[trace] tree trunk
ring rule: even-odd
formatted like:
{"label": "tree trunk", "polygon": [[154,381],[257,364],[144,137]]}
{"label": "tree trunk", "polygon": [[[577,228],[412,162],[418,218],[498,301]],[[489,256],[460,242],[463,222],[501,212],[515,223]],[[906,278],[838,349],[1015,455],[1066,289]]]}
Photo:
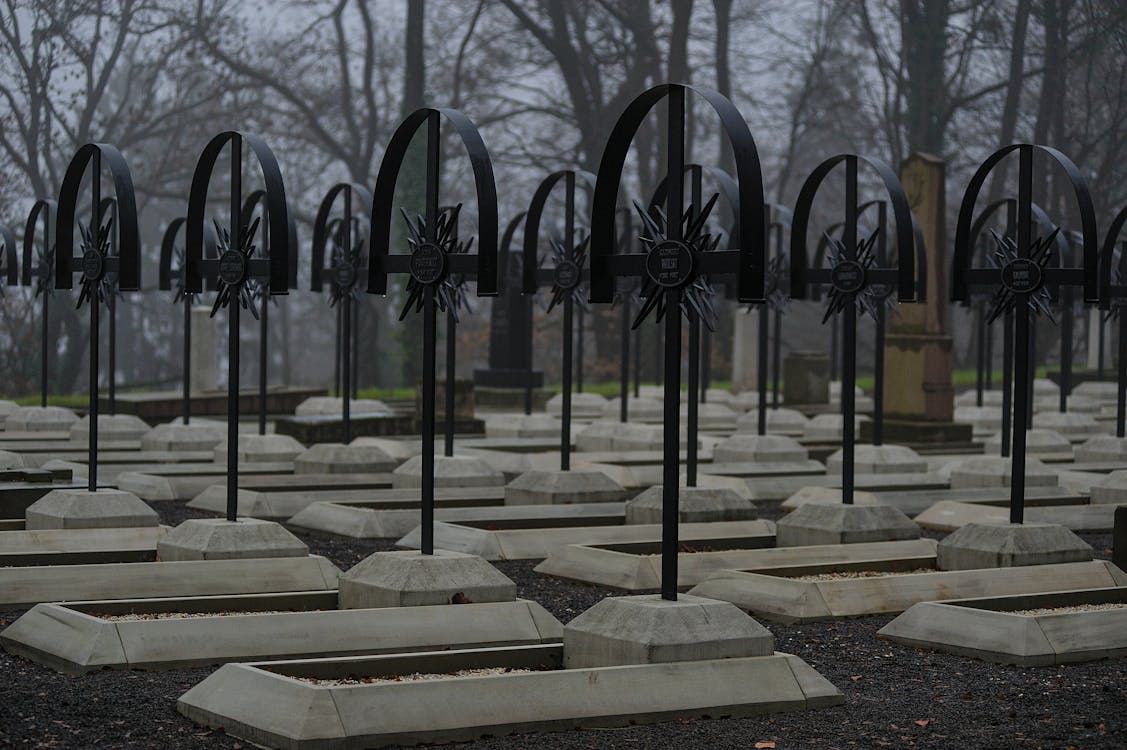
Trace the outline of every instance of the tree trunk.
{"label": "tree trunk", "polygon": [[[1000,128],[999,147],[1004,147],[1015,140],[1017,118],[1024,81],[1025,44],[1026,40],[1031,0],[1017,0],[1011,46],[1008,81]],[[1002,197],[1006,183],[1010,159],[1005,159],[999,166],[991,185],[988,203],[993,203]]]}

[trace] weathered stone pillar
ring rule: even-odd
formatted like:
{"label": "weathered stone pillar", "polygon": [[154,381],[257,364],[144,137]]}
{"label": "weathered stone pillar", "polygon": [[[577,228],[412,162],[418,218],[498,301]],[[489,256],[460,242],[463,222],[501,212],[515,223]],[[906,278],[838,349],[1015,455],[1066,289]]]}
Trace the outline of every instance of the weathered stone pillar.
{"label": "weathered stone pillar", "polygon": [[756,316],[765,308],[761,306],[749,313],[746,306],[735,307],[733,335],[731,391],[737,393],[756,390],[758,386],[758,320]]}

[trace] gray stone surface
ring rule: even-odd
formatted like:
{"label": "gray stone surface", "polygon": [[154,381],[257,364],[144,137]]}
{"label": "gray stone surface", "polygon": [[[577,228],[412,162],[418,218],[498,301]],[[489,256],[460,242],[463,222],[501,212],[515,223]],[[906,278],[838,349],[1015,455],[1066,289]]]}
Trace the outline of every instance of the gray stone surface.
{"label": "gray stone surface", "polygon": [[7,417],[19,407],[17,403],[9,400],[0,399],[0,430],[4,430],[4,425]]}
{"label": "gray stone surface", "polygon": [[398,462],[402,463],[415,456],[421,455],[421,446],[418,440],[405,440],[367,436],[362,436],[352,440],[350,445],[359,446],[376,446]]}
{"label": "gray stone surface", "polygon": [[20,468],[25,465],[23,458],[17,453],[0,449],[0,469]]}
{"label": "gray stone surface", "polygon": [[[801,436],[809,419],[798,410],[779,407],[781,408],[768,408],[766,412],[766,426],[768,434],[778,434],[792,436]],[[758,417],[759,411],[757,407],[750,409],[737,419],[737,431],[741,433],[756,433],[758,429]]]}
{"label": "gray stone surface", "polygon": [[[106,668],[129,669],[168,669],[261,659],[308,658],[469,648],[488,643],[499,648],[560,641],[563,626],[538,604],[528,601],[500,602],[437,610],[431,607],[336,610],[336,592],[305,592],[297,594],[273,594],[192,599],[154,599],[37,605],[0,634],[0,643],[10,652],[74,675]],[[87,613],[157,613],[170,611],[189,612],[197,616],[114,621]]]}
{"label": "gray stone surface", "polygon": [[985,405],[981,407],[972,405],[975,401],[971,398],[971,405],[960,405],[955,407],[953,421],[962,424],[970,424],[976,429],[994,431],[1000,428],[1002,417],[1002,411],[999,406]]}
{"label": "gray stone surface", "polygon": [[[840,414],[827,413],[814,416],[806,425],[803,432],[803,437],[808,440],[841,441],[843,433],[844,417]],[[868,417],[857,415],[855,419],[855,435],[860,435],[860,422],[869,421]],[[862,410],[863,406],[859,402],[856,407],[858,411]]]}
{"label": "gray stone surface", "polygon": [[[239,435],[238,458],[240,462],[275,462],[292,461],[306,450],[304,446],[292,437],[284,435],[269,434],[265,435],[250,434]],[[214,460],[218,463],[227,463],[227,443],[225,439],[214,448]]]}
{"label": "gray stone surface", "polygon": [[[547,414],[533,414],[529,415],[519,414],[506,414],[489,417],[485,421],[485,433],[487,438],[545,438],[560,437],[562,430],[562,421],[557,417]],[[577,418],[573,410],[573,418]]]}
{"label": "gray stone surface", "polygon": [[627,491],[602,471],[528,471],[505,486],[505,504],[514,506],[529,505],[616,502],[626,500]]}
{"label": "gray stone surface", "polygon": [[[939,470],[939,475],[949,478],[951,489],[995,487],[1009,487],[1011,483],[1012,459],[998,456],[978,456],[948,464]],[[1027,456],[1025,466],[1026,486],[1056,486],[1060,483],[1057,473],[1048,468],[1038,459]]]}
{"label": "gray stone surface", "polygon": [[1098,435],[1090,438],[1073,449],[1076,463],[1093,462],[1120,462],[1127,466],[1127,438],[1119,438],[1113,435]]}
{"label": "gray stone surface", "polygon": [[45,565],[148,561],[155,559],[158,539],[168,530],[166,526],[114,528],[17,530],[0,531],[0,566],[13,565]]}
{"label": "gray stone surface", "polygon": [[1107,403],[1115,403],[1118,396],[1118,384],[1113,381],[1098,381],[1092,380],[1083,382],[1072,389],[1070,396],[1090,398],[1090,399]]}
{"label": "gray stone surface", "polygon": [[279,523],[251,518],[241,518],[233,522],[223,519],[187,519],[164,536],[157,545],[158,558],[166,563],[193,560],[223,560],[253,558],[296,557],[308,555],[308,547]]}
{"label": "gray stone surface", "polygon": [[902,540],[920,538],[920,528],[898,509],[885,505],[858,505],[805,503],[779,520],[776,525],[776,545],[782,547]]}
{"label": "gray stone surface", "polygon": [[[628,420],[632,422],[655,423],[664,421],[664,411],[663,402],[658,398],[642,396],[636,398],[631,395],[628,399],[627,405],[628,411]],[[601,418],[617,420],[620,415],[620,400],[617,396],[605,401],[602,411]]]}
{"label": "gray stone surface", "polygon": [[294,458],[294,469],[297,474],[383,473],[393,471],[399,463],[377,446],[346,445],[337,443],[323,443],[314,445]]}
{"label": "gray stone surface", "polygon": [[[808,503],[813,503],[827,505],[841,505],[843,493],[840,487],[807,486],[800,489],[781,503],[780,508],[787,511],[792,511]],[[874,492],[855,490],[853,500],[855,505],[877,505],[882,503]]]}
{"label": "gray stone surface", "polygon": [[62,407],[50,406],[46,407],[32,406],[24,406],[17,409],[8,415],[4,422],[5,432],[11,433],[18,432],[68,432],[71,425],[79,418],[70,410]]}
{"label": "gray stone surface", "polygon": [[[152,429],[149,425],[137,416],[125,414],[100,414],[98,418],[98,430],[99,440],[118,441],[138,440]],[[69,432],[71,440],[84,443],[89,439],[89,416],[84,416],[69,426]]]}
{"label": "gray stone surface", "polygon": [[[987,505],[948,500],[936,503],[915,517],[920,527],[935,531],[950,532],[972,523],[1003,524],[1009,521],[1008,502],[1004,504]],[[1025,507],[1025,522],[1058,525],[1075,532],[1108,533],[1113,529],[1115,505],[1103,504],[1058,505],[1043,507]]]}
{"label": "gray stone surface", "polygon": [[[651,424],[622,423],[606,420],[594,422],[578,431],[575,436],[575,445],[579,452],[607,451],[626,452],[641,451],[662,451],[664,443],[664,433],[661,425]],[[683,450],[688,443],[683,432],[680,441],[680,446]]]}
{"label": "gray stone surface", "polygon": [[[571,397],[571,415],[573,419],[597,419],[602,416],[607,405],[607,399],[599,394],[591,393],[582,393],[572,392]],[[555,394],[547,401],[545,408],[548,416],[558,418],[562,416],[563,394]]]}
{"label": "gray stone surface", "polygon": [[[928,471],[928,461],[909,447],[897,445],[885,445],[857,444],[854,448],[854,471],[858,474],[899,474],[924,473]],[[842,474],[843,452],[840,448],[829,456],[826,462],[827,474]]]}
{"label": "gray stone surface", "polygon": [[[1073,457],[1073,449],[1071,441],[1066,437],[1057,431],[1038,427],[1027,431],[1026,436],[1026,457],[1057,459]],[[997,434],[985,440],[984,449],[987,454],[999,455],[1001,448],[1001,435]]]}
{"label": "gray stone surface", "polygon": [[736,434],[720,442],[713,450],[713,461],[720,463],[800,463],[809,460],[809,451],[792,438],[780,435],[754,435]]}
{"label": "gray stone surface", "polygon": [[0,568],[0,603],[9,609],[42,602],[200,596],[280,592],[336,590],[339,571],[322,556],[174,562],[144,562],[104,564],[42,566]]}
{"label": "gray stone surface", "polygon": [[974,523],[965,525],[942,540],[938,547],[938,564],[941,570],[966,570],[983,568],[1012,567],[1079,562],[1091,560],[1093,556],[1092,548],[1069,530],[1060,525],[1027,522],[1023,524],[1000,523],[1002,524]]}
{"label": "gray stone surface", "polygon": [[[736,521],[751,520],[756,517],[756,510],[753,503],[733,490],[725,488],[679,487],[678,516],[681,523],[699,523],[719,521]],[[662,486],[655,486],[646,490],[626,504],[626,524],[658,524],[662,522],[664,492]]]}
{"label": "gray stone surface", "polygon": [[[706,402],[698,404],[698,427],[702,430],[732,430],[736,429],[739,415],[727,405]],[[680,416],[682,425],[687,424],[688,414],[687,404],[683,403],[680,408]]]}
{"label": "gray stone surface", "polygon": [[91,493],[85,489],[54,489],[26,509],[26,526],[27,530],[48,529],[81,529],[158,526],[159,516],[141,499],[130,493],[115,489],[104,488]]}
{"label": "gray stone surface", "polygon": [[437,549],[432,556],[415,551],[375,552],[341,575],[339,585],[339,604],[342,609],[350,609],[514,601],[516,596],[516,586],[510,579],[480,557]]}
{"label": "gray stone surface", "polygon": [[658,594],[637,596],[605,598],[567,624],[563,629],[564,665],[566,669],[709,660],[771,655],[774,651],[774,638],[768,630],[730,603],[682,594],[676,601],[663,600]]}
{"label": "gray stone surface", "polygon": [[[434,459],[434,478],[436,487],[475,487],[500,486],[505,484],[504,475],[481,458],[466,456],[455,456],[451,457],[436,455]],[[393,488],[416,488],[422,485],[422,456],[414,456],[393,471]]]}
{"label": "gray stone surface", "polygon": [[1090,492],[1090,503],[1095,504],[1127,505],[1127,469],[1112,472],[1092,485]]}
{"label": "gray stone surface", "polygon": [[[337,397],[325,397],[310,397],[297,406],[294,411],[295,416],[340,416],[342,412],[342,399]],[[392,410],[383,401],[372,399],[354,399],[349,402],[350,416],[356,416],[366,414],[392,414]]]}
{"label": "gray stone surface", "polygon": [[196,421],[185,424],[175,422],[157,425],[141,436],[141,449],[149,451],[210,451],[223,441],[226,435],[226,427],[223,423]]}
{"label": "gray stone surface", "polygon": [[1091,435],[1106,432],[1106,428],[1097,422],[1095,418],[1090,414],[1079,412],[1071,402],[1069,406],[1070,412],[1064,413],[1054,410],[1046,412],[1037,412],[1034,419],[1035,428],[1053,431],[1069,439],[1083,439]]}

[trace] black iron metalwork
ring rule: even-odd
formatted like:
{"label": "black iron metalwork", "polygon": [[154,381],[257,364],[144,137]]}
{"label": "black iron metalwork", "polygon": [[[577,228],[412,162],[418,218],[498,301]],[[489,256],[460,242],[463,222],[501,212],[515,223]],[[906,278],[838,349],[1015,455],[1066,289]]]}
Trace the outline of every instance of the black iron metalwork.
{"label": "black iron metalwork", "polygon": [[15,235],[7,225],[0,224],[0,298],[4,295],[4,286],[18,286],[20,279],[20,269],[16,247]]}
{"label": "black iron metalwork", "polygon": [[[1061,152],[1051,147],[1022,143],[1004,147],[995,152],[978,168],[967,188],[959,211],[954,250],[951,296],[952,301],[966,302],[973,286],[989,286],[995,289],[989,321],[1011,311],[1014,315],[1014,351],[1015,403],[1029,404],[1031,390],[1030,355],[1030,312],[1047,312],[1048,290],[1068,285],[1082,286],[1085,301],[1099,301],[1098,242],[1094,209],[1085,180],[1073,162]],[[1082,264],[1080,268],[1062,268],[1051,265],[1053,244],[1058,230],[1054,229],[1041,237],[1034,237],[1036,227],[1033,206],[1033,186],[1034,156],[1040,152],[1061,168],[1070,182],[1079,211],[1083,241]],[[996,267],[973,267],[973,239],[971,232],[975,203],[984,182],[1000,161],[1016,151],[1019,161],[1015,232],[1014,237],[995,237]],[[1011,523],[1022,523],[1024,515],[1026,432],[1029,416],[1027,408],[1017,408],[1014,418],[1010,508]]]}
{"label": "black iron metalwork", "polygon": [[[322,292],[326,280],[330,285],[329,305],[338,308],[338,327],[336,346],[339,353],[336,362],[341,378],[336,385],[342,400],[343,441],[346,445],[351,441],[350,401],[353,397],[353,360],[355,349],[354,307],[360,300],[359,282],[368,272],[364,238],[361,234],[358,218],[353,209],[355,201],[368,208],[372,205],[372,192],[360,185],[342,182],[332,186],[322,199],[314,223],[311,262],[311,292]],[[341,201],[342,216],[334,223],[330,220],[338,197]],[[331,244],[329,262],[326,266],[326,249]]]}
{"label": "black iron metalwork", "polygon": [[[784,236],[789,237],[793,216],[789,208],[778,204],[768,204],[771,215],[769,230],[769,240],[771,244],[771,257],[768,264],[765,288],[766,303],[773,313],[770,362],[771,376],[772,408],[779,409],[781,399],[781,355],[782,321],[789,299],[789,260]],[[759,403],[760,415],[759,434],[766,434],[765,398],[761,387]]]}
{"label": "black iron metalwork", "polygon": [[[589,235],[577,240],[575,201],[577,179],[593,190],[596,176],[581,170],[560,170],[549,175],[540,183],[533,195],[524,222],[522,293],[533,296],[541,286],[550,286],[550,298],[547,304],[548,314],[557,306],[563,307],[561,365],[562,395],[560,450],[560,470],[570,470],[571,436],[571,405],[574,367],[573,346],[575,335],[572,316],[585,305],[583,296]],[[563,238],[552,238],[550,257],[539,257],[539,238],[541,222],[547,202],[553,190],[562,181],[564,190]],[[549,260],[551,265],[544,267],[544,260]]]}
{"label": "black iron metalwork", "polygon": [[[1113,220],[1104,241],[1099,260],[1100,306],[1102,320],[1117,319],[1116,349],[1117,353],[1117,382],[1116,437],[1121,438],[1127,437],[1127,351],[1127,317],[1124,313],[1127,308],[1127,241],[1120,244],[1119,239],[1127,222],[1127,207],[1124,207]],[[1117,525],[1118,539],[1124,535]],[[1118,263],[1116,261],[1118,245]]]}
{"label": "black iron metalwork", "polygon": [[[116,274],[118,289],[132,291],[140,288],[140,248],[136,204],[131,174],[123,155],[112,144],[90,143],[81,147],[69,163],[60,188],[56,217],[55,287],[69,290],[73,285],[72,273],[80,273],[81,285],[77,306],[89,303],[90,315],[88,489],[93,493],[97,488],[97,469],[99,397],[99,307],[114,293],[107,281],[107,274]],[[79,222],[81,255],[74,255],[74,232],[80,189],[88,167],[91,177],[90,225]],[[102,200],[101,176],[103,161],[112,179],[113,194],[116,199],[116,221],[100,224]],[[110,248],[113,241],[117,242],[117,255],[111,255]]]}
{"label": "black iron metalwork", "polygon": [[[40,406],[47,407],[49,374],[49,301],[54,291],[55,244],[53,216],[58,208],[56,202],[49,199],[39,199],[32,205],[25,227],[23,240],[22,277],[23,286],[28,287],[35,283],[35,296],[41,298],[40,387]],[[42,226],[41,245],[36,249],[37,232]]]}
{"label": "black iron metalwork", "polygon": [[[191,309],[197,295],[186,288],[187,271],[186,252],[184,247],[177,244],[177,238],[186,225],[186,217],[176,217],[167,227],[162,239],[158,271],[158,290],[171,292],[175,286],[174,304],[181,304],[183,313],[182,386],[182,419],[184,424],[190,424],[191,408],[191,342],[192,338]],[[218,260],[218,241],[212,225],[204,224],[204,257],[210,260]],[[208,290],[215,290],[217,279],[213,269],[212,273],[205,273],[205,284]]]}
{"label": "black iron metalwork", "polygon": [[[228,352],[228,411],[227,521],[237,521],[239,410],[240,309],[246,309],[257,318],[254,300],[254,284],[268,282],[269,295],[287,294],[290,275],[291,219],[280,168],[269,146],[258,136],[237,131],[224,131],[210,140],[199,157],[192,179],[187,213],[185,290],[189,293],[202,293],[204,275],[214,272],[217,278],[216,297],[211,313],[213,317],[224,307],[228,310],[229,335]],[[248,226],[243,225],[243,165],[242,152],[244,144],[250,149],[262,173],[267,222],[274,243],[269,257],[256,256],[255,236],[260,222],[257,218]],[[229,173],[230,229],[215,221],[218,260],[205,259],[203,254],[205,213],[211,178],[224,147],[229,152]]]}
{"label": "black iron metalwork", "polygon": [[[758,152],[747,125],[731,101],[717,92],[696,86],[671,83],[655,86],[632,100],[614,126],[601,159],[592,207],[591,278],[590,301],[603,304],[613,300],[617,277],[632,276],[644,278],[643,304],[635,318],[635,327],[653,312],[664,324],[664,380],[662,558],[662,598],[677,599],[679,480],[681,316],[690,310],[709,324],[711,307],[701,280],[709,274],[735,274],[740,302],[754,302],[763,298],[765,226],[762,210],[763,188]],[[685,206],[683,185],[686,94],[693,92],[705,100],[719,118],[723,136],[731,145],[735,157],[739,202],[736,224],[744,240],[739,250],[715,251],[716,239],[703,230],[717,195],[701,207]],[[651,110],[662,100],[667,104],[666,174],[669,178],[665,210],[656,218],[639,207],[639,214],[645,228],[641,238],[646,252],[615,254],[615,214],[623,166],[635,134]]]}
{"label": "black iron metalwork", "polygon": [[[457,303],[454,275],[475,274],[477,296],[495,296],[499,288],[497,194],[490,157],[478,131],[470,119],[457,110],[445,108],[422,108],[409,115],[392,135],[378,173],[374,192],[368,293],[386,295],[389,274],[408,274],[407,300],[400,319],[413,310],[423,312],[421,531],[422,554],[433,555],[435,394],[436,386],[436,310],[450,311]],[[456,236],[456,215],[439,209],[441,125],[443,119],[453,126],[469,158],[473,170],[478,208],[478,253],[454,252],[462,247]],[[407,150],[417,130],[426,125],[427,140],[425,215],[408,221],[410,254],[391,253],[390,243],[394,190]]]}
{"label": "black iron metalwork", "polygon": [[[116,415],[116,354],[117,302],[122,295],[117,283],[117,274],[113,271],[106,271],[103,287],[105,293],[108,312],[107,392],[108,410],[110,415]],[[102,200],[99,210],[98,225],[113,224],[117,219],[117,205],[116,198],[109,196]],[[109,256],[116,256],[118,252],[116,234],[111,232],[108,250]]]}
{"label": "black iron metalwork", "polygon": [[[854,490],[855,404],[856,364],[856,321],[858,309],[875,317],[876,309],[886,304],[887,294],[879,287],[896,288],[899,302],[916,302],[916,269],[915,236],[907,197],[894,171],[883,161],[853,154],[842,154],[823,161],[809,176],[801,189],[794,212],[791,240],[791,299],[804,299],[809,285],[828,285],[827,302],[823,323],[840,313],[843,317],[841,328],[843,337],[841,401],[843,420],[842,501],[852,505]],[[830,238],[831,268],[807,268],[806,235],[814,200],[825,179],[839,164],[844,166],[845,219],[841,239]],[[891,209],[896,230],[897,267],[880,266],[874,248],[881,234],[878,228],[866,238],[859,238],[858,162],[866,163],[879,177]]]}
{"label": "black iron metalwork", "polygon": [[[613,304],[618,305],[620,310],[620,350],[619,419],[622,424],[628,422],[631,373],[632,366],[636,399],[640,385],[640,342],[636,334],[632,329],[632,298],[638,290],[638,285],[635,279],[623,277],[616,286],[616,293]],[[616,211],[616,225],[620,228],[616,238],[616,253],[627,252],[631,244],[635,229],[633,219],[634,214],[632,208],[620,207]],[[631,341],[632,333],[635,340],[633,364],[631,360]]]}

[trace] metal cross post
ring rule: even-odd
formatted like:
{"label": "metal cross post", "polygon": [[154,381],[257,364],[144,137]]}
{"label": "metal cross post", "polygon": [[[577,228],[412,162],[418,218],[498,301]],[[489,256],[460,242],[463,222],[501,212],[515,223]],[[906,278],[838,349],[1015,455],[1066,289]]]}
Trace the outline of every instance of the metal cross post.
{"label": "metal cross post", "polygon": [[[899,180],[891,168],[882,161],[853,154],[842,154],[826,160],[816,167],[803,184],[794,211],[791,241],[790,295],[792,299],[805,299],[807,287],[814,285],[830,285],[823,324],[838,313],[842,313],[842,371],[841,400],[843,420],[842,455],[842,502],[852,505],[854,490],[855,405],[857,310],[875,314],[875,308],[886,303],[885,298],[879,296],[879,286],[896,287],[900,303],[915,301],[916,280],[913,223],[907,197]],[[831,268],[808,268],[806,235],[814,200],[825,179],[839,164],[844,166],[844,225],[841,239],[831,239]],[[875,231],[866,238],[858,238],[858,166],[863,160],[881,179],[894,218],[898,261],[896,268],[881,267],[873,248],[881,232]]]}
{"label": "metal cross post", "polygon": [[[766,303],[773,312],[773,324],[771,348],[771,371],[772,409],[780,408],[780,390],[782,318],[789,300],[789,264],[784,235],[789,236],[793,216],[789,208],[778,204],[768,204],[772,217],[769,227],[769,239],[772,256],[768,262],[766,288],[765,293]],[[766,435],[765,395],[762,385],[759,401],[761,415],[757,434]]]}
{"label": "metal cross post", "polygon": [[[547,308],[548,314],[557,306],[563,307],[562,362],[562,397],[560,451],[560,470],[570,470],[572,376],[575,365],[573,359],[573,318],[577,302],[582,309],[582,283],[587,273],[585,266],[588,249],[589,236],[577,242],[575,208],[576,179],[580,179],[593,189],[595,182],[595,176],[583,170],[561,170],[548,175],[539,185],[534,193],[525,218],[523,252],[522,294],[534,295],[540,286],[551,286],[551,296]],[[543,268],[538,255],[540,225],[546,204],[554,187],[562,181],[564,186],[564,213],[563,238],[551,240],[551,268]]]}
{"label": "metal cross post", "polygon": [[[258,430],[259,435],[266,435],[267,418],[269,304],[272,300],[269,278],[255,281],[253,287],[254,297],[261,301],[258,318],[260,343],[259,348]],[[241,210],[241,225],[251,226],[256,209],[261,211],[263,229],[260,256],[269,259],[272,254],[272,237],[269,210],[265,191],[260,189],[250,193],[243,203]],[[287,232],[289,250],[289,256],[286,262],[288,270],[288,288],[297,288],[298,247],[295,221],[291,212],[288,219]]]}
{"label": "metal cross post", "polygon": [[[731,101],[714,90],[672,83],[655,86],[634,99],[615,123],[600,161],[592,208],[591,275],[590,302],[609,303],[613,299],[617,277],[642,277],[648,292],[635,319],[635,327],[653,312],[664,325],[664,367],[663,482],[661,598],[677,600],[679,538],[679,483],[681,314],[691,310],[710,324],[711,304],[703,279],[712,273],[736,275],[740,302],[760,301],[763,296],[765,227],[762,209],[763,197],[762,174],[756,146],[747,125]],[[744,241],[739,250],[715,251],[718,240],[704,230],[716,195],[703,208],[685,207],[683,185],[686,93],[695,92],[712,107],[735,156],[739,202],[736,224]],[[663,100],[667,102],[666,209],[656,219],[640,206],[636,207],[645,229],[642,239],[646,252],[615,254],[615,214],[624,163],[635,135],[652,109]]]}
{"label": "metal cross post", "polygon": [[[365,187],[352,183],[336,183],[325,195],[319,207],[314,224],[311,266],[311,292],[321,292],[326,281],[330,284],[330,306],[338,306],[338,320],[340,327],[337,338],[337,347],[341,354],[337,362],[342,376],[337,387],[342,400],[343,443],[348,444],[351,440],[350,400],[352,396],[354,343],[353,307],[359,300],[359,282],[367,273],[366,256],[363,236],[354,236],[354,231],[359,228],[353,205],[357,201],[367,209],[372,206],[372,194]],[[335,229],[329,219],[338,198],[342,200],[342,215]],[[325,262],[326,247],[332,244],[328,267]]]}
{"label": "metal cross post", "polygon": [[[1011,310],[1014,314],[1014,400],[1017,405],[1028,405],[1031,388],[1030,355],[1030,311],[1048,314],[1049,287],[1069,285],[1083,286],[1085,301],[1095,302],[1099,299],[1098,260],[1098,241],[1094,209],[1085,180],[1073,162],[1058,150],[1048,147],[1024,143],[1007,146],[993,153],[978,169],[968,185],[959,211],[954,250],[951,301],[967,301],[971,286],[992,286],[995,290],[990,321]],[[1050,266],[1055,237],[1059,230],[1054,229],[1042,237],[1034,237],[1035,219],[1033,205],[1033,162],[1035,153],[1043,154],[1056,163],[1068,177],[1079,209],[1083,240],[1083,255],[1081,268],[1063,268]],[[972,222],[976,200],[984,182],[1001,160],[1016,151],[1019,161],[1015,232],[1013,237],[995,237],[995,267],[972,267],[973,251]],[[1028,408],[1017,408],[1014,416],[1010,508],[1010,522],[1022,523],[1024,515],[1026,432],[1029,417]]]}
{"label": "metal cross post", "polygon": [[[239,417],[240,309],[248,309],[257,319],[252,284],[268,283],[269,295],[287,294],[288,290],[291,244],[291,221],[281,172],[274,154],[260,137],[236,131],[225,131],[212,138],[205,147],[196,165],[191,185],[187,214],[186,252],[187,266],[185,289],[189,294],[202,292],[204,274],[215,273],[217,282],[212,318],[225,306],[228,311],[229,334],[228,351],[228,453],[226,518],[232,522],[237,520]],[[261,170],[265,186],[265,206],[270,235],[275,239],[269,257],[254,257],[258,219],[248,226],[242,225],[243,175],[242,149],[244,144],[249,147]],[[205,214],[211,178],[224,147],[229,151],[229,181],[230,228],[223,228],[216,222],[218,260],[205,259],[203,255]]]}
{"label": "metal cross post", "polygon": [[[48,323],[49,319],[49,301],[54,289],[53,276],[55,261],[55,243],[53,217],[57,209],[56,201],[40,198],[34,204],[28,215],[23,238],[22,282],[25,287],[31,287],[33,275],[35,279],[35,297],[41,297],[40,406],[47,407],[49,347]],[[35,248],[38,228],[42,227],[41,248]],[[33,268],[33,254],[38,257]]]}
{"label": "metal cross post", "polygon": [[[423,312],[421,531],[421,553],[433,555],[435,394],[436,388],[436,310],[448,310],[455,304],[457,292],[450,274],[476,274],[478,296],[496,296],[498,289],[497,233],[498,229],[496,189],[490,157],[476,127],[463,113],[452,109],[420,108],[407,117],[392,135],[378,173],[373,201],[368,293],[386,294],[389,274],[408,274],[407,299],[400,320],[413,310]],[[443,118],[453,126],[467,152],[474,175],[479,216],[477,255],[465,252],[468,246],[456,240],[456,212],[439,211],[441,127]],[[425,124],[427,139],[425,215],[408,221],[410,254],[391,254],[390,242],[394,190],[408,149],[417,130]]]}
{"label": "metal cross post", "polygon": [[[107,379],[108,410],[110,415],[116,415],[116,341],[117,301],[121,295],[116,272],[107,271],[105,279],[106,301],[109,315],[107,365],[108,372]],[[98,225],[113,224],[117,222],[117,203],[115,198],[111,196],[103,199],[99,209]],[[116,234],[110,234],[109,256],[116,256],[118,252]]]}
{"label": "metal cross post", "polygon": [[[136,291],[140,285],[140,246],[135,198],[131,174],[123,156],[115,147],[107,144],[89,143],[79,149],[68,166],[60,188],[56,217],[56,235],[58,246],[56,254],[55,286],[59,289],[71,289],[73,284],[72,273],[80,273],[81,287],[77,305],[90,304],[88,487],[90,493],[97,490],[99,343],[99,308],[113,293],[107,280],[108,273],[117,274],[117,289]],[[78,224],[82,239],[79,245],[80,255],[74,255],[74,231],[80,190],[88,165],[91,178],[90,224]],[[103,160],[111,176],[117,205],[116,222],[99,224],[101,204],[101,175]],[[117,238],[118,255],[111,255],[111,233]]]}
{"label": "metal cross post", "polygon": [[1117,244],[1127,222],[1127,206],[1114,218],[1104,242],[1099,260],[1100,308],[1105,314],[1102,319],[1117,318],[1116,350],[1117,354],[1117,384],[1116,437],[1121,439],[1127,436],[1127,350],[1127,317],[1124,313],[1127,308],[1127,241],[1118,247],[1118,263],[1115,263]]}
{"label": "metal cross post", "polygon": [[20,279],[20,269],[16,247],[15,235],[7,225],[0,224],[0,297],[4,296],[4,286],[18,286]]}
{"label": "metal cross post", "polygon": [[[158,271],[158,290],[170,292],[175,284],[174,304],[181,304],[183,309],[182,393],[182,420],[185,425],[190,424],[191,406],[190,398],[191,350],[192,329],[191,322],[191,310],[196,294],[186,291],[187,271],[186,253],[183,247],[176,244],[177,237],[186,224],[185,217],[177,217],[168,225],[163,236]],[[205,223],[204,230],[204,252],[206,259],[217,260],[217,239],[213,228]],[[208,289],[215,290],[216,278],[214,272],[206,275],[205,281]],[[174,260],[178,267],[172,268]]]}

